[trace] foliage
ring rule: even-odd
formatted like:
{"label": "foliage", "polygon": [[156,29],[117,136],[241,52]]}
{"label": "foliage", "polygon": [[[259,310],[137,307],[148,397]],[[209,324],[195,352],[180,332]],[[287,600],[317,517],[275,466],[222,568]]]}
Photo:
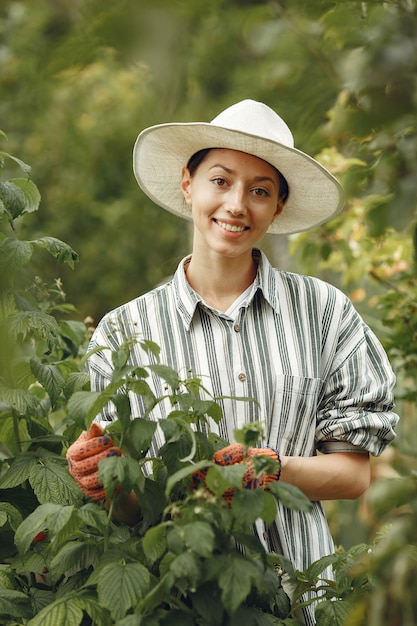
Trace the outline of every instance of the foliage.
{"label": "foliage", "polygon": [[[277,264],[320,275],[347,290],[385,345],[398,376],[396,393],[402,418],[392,463],[402,477],[378,483],[370,490],[367,514],[378,549],[361,548],[338,552],[333,565],[341,577],[337,589],[354,607],[347,624],[414,624],[415,536],[415,385],[416,336],[415,231],[417,143],[415,120],[417,14],[414,0],[337,2],[215,1],[210,3],[157,0],[151,3],[123,0],[118,3],[5,0],[0,9],[0,28],[3,44],[0,59],[0,114],[7,123],[10,152],[18,151],[36,164],[36,177],[42,188],[44,211],[38,215],[39,194],[30,180],[28,165],[2,152],[0,165],[11,178],[1,185],[0,218],[7,234],[1,233],[0,449],[5,479],[13,458],[16,486],[0,489],[0,549],[5,562],[0,568],[2,606],[12,623],[35,618],[43,604],[65,598],[65,577],[52,585],[34,573],[23,574],[14,558],[13,536],[22,520],[53,497],[63,506],[73,506],[74,520],[85,505],[68,476],[63,454],[82,426],[68,419],[68,405],[75,392],[89,388],[82,366],[89,328],[79,321],[56,318],[79,313],[66,302],[61,279],[55,278],[55,261],[61,262],[61,276],[81,309],[97,317],[117,303],[148,289],[170,273],[188,242],[188,230],[139,195],[128,160],[137,130],[162,120],[209,119],[230,103],[245,97],[260,98],[278,110],[294,130],[296,145],[317,157],[342,180],[348,194],[344,215],[311,232],[291,237],[290,261],[278,251],[278,239],[264,241]],[[40,570],[38,549],[50,560],[61,540],[48,538],[30,546],[29,573]],[[70,623],[94,608],[77,590],[80,605],[56,604],[57,615]],[[89,553],[83,538],[111,536],[129,530],[111,523],[109,532],[77,533],[76,548]],[[83,261],[75,278],[71,268],[76,259],[71,248],[41,232],[76,241]],[[344,620],[343,605],[334,603],[334,616],[326,615],[326,603],[318,611],[326,624]],[[110,521],[97,504],[87,503],[96,516]],[[16,165],[24,174],[15,182]],[[294,574],[303,583],[304,572]],[[392,500],[397,490],[403,499]]]}
{"label": "foliage", "polygon": [[[58,240],[46,236],[30,242],[18,239],[14,222],[39,206],[39,194],[33,181],[13,179],[0,183],[2,227],[12,235],[1,234],[0,255],[3,265],[1,292],[1,334],[7,350],[1,372],[1,434],[3,458],[0,482],[0,529],[2,556],[0,571],[0,612],[2,623],[63,624],[97,623],[103,625],[128,622],[155,624],[170,622],[235,623],[238,619],[270,621],[266,615],[286,618],[291,610],[273,565],[282,557],[265,554],[263,547],[250,533],[250,527],[258,516],[271,523],[276,507],[275,498],[292,507],[309,507],[309,502],[292,487],[281,485],[272,493],[246,491],[241,487],[242,473],[215,466],[206,474],[210,491],[203,487],[192,493],[189,486],[192,471],[209,465],[217,442],[202,434],[201,424],[220,417],[217,403],[199,400],[201,383],[196,380],[180,381],[175,371],[159,363],[138,369],[128,365],[129,343],[112,355],[115,368],[112,384],[101,395],[88,392],[82,359],[87,337],[85,327],[69,322],[59,324],[52,314],[68,312],[69,308],[55,301],[63,292],[39,288],[40,278],[28,283],[30,259],[35,248],[44,247],[59,260],[73,264],[77,256],[71,248]],[[100,463],[100,476],[111,503],[107,512],[101,503],[87,502],[69,473],[64,455],[67,446],[110,399],[117,404],[119,419],[110,431],[127,455]],[[144,417],[131,421],[128,391],[145,394],[150,411],[157,401],[145,382],[151,368],[165,380],[173,405],[173,413],[159,424],[167,440],[156,459],[145,460],[156,424]],[[140,498],[143,517],[135,530],[113,522],[113,513],[123,492],[134,490]],[[256,442],[260,430],[246,428],[241,436],[247,445]],[[231,509],[221,495],[232,484],[236,492]],[[230,540],[234,535],[249,551],[245,557]],[[29,177],[30,168],[4,152],[1,159],[13,159]],[[145,341],[142,348],[158,357],[158,347]],[[141,471],[146,462],[152,464],[152,474]]]}
{"label": "foliage", "polygon": [[[145,340],[141,347],[158,361],[141,369],[128,365],[129,341],[112,355],[115,370],[111,385],[102,393],[90,393],[83,368],[88,338],[87,328],[79,323],[57,321],[55,315],[71,312],[71,307],[57,301],[62,290],[34,289],[29,281],[31,252],[43,246],[59,260],[73,264],[76,256],[72,248],[48,236],[28,243],[17,238],[15,221],[37,207],[23,192],[16,210],[16,188],[30,190],[29,196],[39,198],[35,184],[17,186],[15,179],[1,183],[3,230],[12,230],[10,238],[2,232],[0,254],[5,259],[12,248],[16,264],[2,282],[2,339],[8,344],[8,361],[2,363],[0,421],[3,460],[0,481],[0,615],[3,624],[77,626],[81,624],[162,626],[166,624],[298,625],[297,611],[307,603],[317,603],[317,625],[343,625],[353,614],[373,614],[379,591],[371,579],[377,580],[381,563],[398,562],[403,584],[413,580],[416,559],[405,543],[415,541],[413,516],[406,513],[401,521],[404,537],[395,532],[396,551],[388,531],[372,553],[363,545],[324,557],[304,572],[295,571],[284,555],[268,554],[250,529],[258,517],[270,525],[275,517],[277,502],[285,507],[308,510],[310,503],[299,490],[282,482],[271,485],[269,492],[242,489],[243,466],[219,467],[211,461],[215,449],[226,443],[206,432],[209,419],[220,420],[219,407],[214,398],[201,400],[201,380],[195,379],[180,380],[176,371],[158,362],[159,347]],[[110,399],[117,405],[119,420],[108,429],[126,454],[101,461],[99,471],[108,497],[107,508],[101,503],[87,501],[69,473],[64,455],[67,447]],[[128,392],[143,394],[150,412],[157,402],[146,382],[151,369],[163,379],[174,409],[167,419],[158,422],[166,441],[155,459],[146,456],[157,424],[146,416],[131,421]],[[116,520],[120,498],[134,490],[140,499],[143,517],[133,529]],[[415,516],[415,479],[395,484],[396,506],[409,502]],[[235,436],[246,447],[255,444],[261,432],[258,424],[247,425]],[[206,486],[190,491],[191,474],[202,467],[208,467]],[[321,573],[331,564],[336,572],[335,582],[325,580]],[[222,495],[231,485],[235,492],[229,508]],[[376,513],[386,506],[386,498],[375,498]],[[15,159],[28,177],[30,169]],[[288,579],[283,587],[281,575],[284,570]],[[30,254],[18,254],[27,244]],[[398,599],[394,588],[391,593],[391,602]],[[407,606],[408,616],[415,608]]]}
{"label": "foliage", "polygon": [[[139,192],[131,170],[132,145],[140,129],[162,121],[209,120],[230,103],[249,96],[267,102],[283,116],[295,134],[296,146],[323,160],[343,181],[349,198],[361,199],[360,208],[350,201],[343,220],[351,209],[365,219],[367,226],[361,238],[384,237],[387,228],[401,232],[403,240],[410,240],[417,193],[414,173],[416,169],[415,96],[417,21],[415,0],[328,2],[258,0],[197,2],[123,0],[115,4],[93,0],[71,3],[52,0],[5,0],[0,11],[0,30],[4,47],[0,60],[0,116],[7,125],[11,148],[36,163],[36,178],[41,188],[45,204],[42,216],[29,216],[23,229],[52,231],[65,240],[76,242],[82,261],[76,276],[64,266],[61,276],[77,307],[97,320],[116,305],[153,287],[173,272],[179,258],[188,251],[189,233],[172,215],[156,207]],[[265,244],[281,267],[286,260],[278,252],[277,240],[267,239]],[[350,263],[351,271],[360,277],[360,253]],[[329,251],[327,237],[317,251],[320,261]],[[307,272],[318,271],[315,257],[308,257]],[[313,244],[318,233],[312,232],[299,242]],[[292,255],[288,264],[297,270],[297,258]],[[346,159],[356,163],[344,172]],[[52,276],[53,264],[44,265]],[[333,146],[336,158],[327,149]],[[333,245],[341,245],[340,235]]]}

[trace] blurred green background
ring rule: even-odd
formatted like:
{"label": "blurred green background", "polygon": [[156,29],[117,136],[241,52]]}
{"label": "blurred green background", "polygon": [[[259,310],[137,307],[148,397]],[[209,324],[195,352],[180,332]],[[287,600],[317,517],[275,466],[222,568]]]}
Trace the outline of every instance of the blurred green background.
{"label": "blurred green background", "polygon": [[[417,295],[415,272],[415,218],[417,198],[417,9],[414,0],[375,2],[305,0],[151,0],[117,0],[3,0],[0,9],[0,129],[7,133],[1,148],[32,165],[32,176],[42,194],[41,210],[27,216],[20,235],[31,239],[46,234],[66,240],[81,256],[75,270],[58,267],[68,301],[76,306],[78,319],[93,318],[95,324],[107,311],[155,286],[173,273],[180,258],[190,251],[190,226],[152,204],[139,190],[132,173],[131,156],[136,135],[146,126],[171,121],[209,121],[224,108],[245,97],[261,100],[276,110],[292,128],[296,146],[317,157],[343,182],[348,197],[344,213],[325,226],[291,237],[267,237],[261,244],[276,266],[319,276],[344,289],[386,346],[398,376],[397,397],[402,418],[397,445],[373,465],[375,476],[394,475],[415,466],[416,433]],[[371,525],[365,500],[358,503],[332,503],[327,509],[337,541],[346,544],[367,540]],[[58,277],[55,262],[39,257],[39,272],[52,282]]]}

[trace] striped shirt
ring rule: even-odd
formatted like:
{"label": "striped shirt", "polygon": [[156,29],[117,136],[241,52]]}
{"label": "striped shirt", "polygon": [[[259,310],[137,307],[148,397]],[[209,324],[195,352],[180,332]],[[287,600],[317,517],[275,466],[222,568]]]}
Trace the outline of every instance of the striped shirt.
{"label": "striped shirt", "polygon": [[[91,347],[105,346],[115,351],[129,337],[152,340],[161,347],[160,362],[174,368],[182,378],[198,376],[212,396],[220,399],[223,416],[217,427],[213,422],[212,430],[228,441],[233,442],[233,431],[252,421],[261,421],[264,427],[264,439],[260,443],[277,449],[284,455],[314,456],[318,451],[325,453],[341,451],[366,452],[378,456],[395,437],[394,429],[399,417],[392,412],[394,376],[382,346],[345,295],[334,287],[318,279],[273,269],[263,253],[255,249],[252,254],[259,267],[254,283],[225,314],[207,305],[188,283],[184,271],[190,256],[181,262],[172,280],[107,314],[99,324],[92,338]],[[296,569],[303,571],[314,561],[335,551],[321,502],[314,502],[310,514],[279,507],[275,523],[268,533],[270,549],[283,554],[292,561]],[[92,391],[105,389],[113,373],[110,350],[98,350],[89,360]],[[136,341],[131,350],[130,363],[137,365],[148,365],[149,357]],[[142,396],[131,395],[132,418],[145,414]],[[168,400],[157,405],[151,415],[151,419],[165,418],[172,409]],[[164,395],[164,382],[154,375],[149,383],[157,397]],[[110,404],[98,418],[104,424],[117,418]],[[307,624],[315,624],[311,609],[307,609],[304,616]],[[158,430],[154,444],[157,448],[164,442]],[[258,402],[240,401],[239,397],[254,398]]]}

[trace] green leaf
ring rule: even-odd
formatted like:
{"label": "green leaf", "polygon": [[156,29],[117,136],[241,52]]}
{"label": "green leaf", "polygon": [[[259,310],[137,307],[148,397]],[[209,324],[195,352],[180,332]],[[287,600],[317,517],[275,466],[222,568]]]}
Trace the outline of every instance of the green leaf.
{"label": "green leaf", "polygon": [[26,571],[31,572],[38,573],[42,573],[45,566],[45,555],[38,552],[29,551],[19,557],[19,556],[13,560],[13,565],[16,570],[20,572]]}
{"label": "green leaf", "polygon": [[202,557],[210,557],[213,551],[215,539],[214,532],[210,524],[202,521],[197,521],[185,525],[183,529],[185,534],[185,542],[186,546],[198,555]]}
{"label": "green leaf", "polygon": [[191,465],[187,465],[173,474],[168,477],[166,488],[166,495],[169,496],[169,495],[176,484],[193,473],[199,469],[203,469],[213,464],[212,463],[204,460]]}
{"label": "green leaf", "polygon": [[184,531],[182,527],[178,525],[172,525],[169,529],[167,536],[167,544],[169,552],[175,554],[173,555],[178,555],[183,553],[185,549],[185,542]]}
{"label": "green leaf", "polygon": [[55,595],[54,591],[34,588],[32,588],[30,593],[31,601],[34,613],[36,614],[53,602],[55,599]]}
{"label": "green leaf", "polygon": [[194,587],[198,582],[201,575],[201,562],[195,555],[188,551],[186,551],[178,555],[170,564],[170,570],[178,580],[183,578],[189,581]]}
{"label": "green leaf", "polygon": [[277,514],[277,504],[275,499],[272,494],[268,491],[264,493],[264,508],[260,516],[266,523],[268,527],[273,523]]}
{"label": "green leaf", "polygon": [[40,405],[39,401],[35,395],[23,389],[15,388],[7,388],[0,385],[0,396],[3,402],[20,415],[35,414],[37,413]]}
{"label": "green leaf", "polygon": [[19,240],[15,238],[7,237],[0,244],[0,269],[2,272],[13,273],[25,265],[30,261],[32,254],[32,247],[28,242]]}
{"label": "green leaf", "polygon": [[129,357],[130,351],[127,345],[123,344],[117,351],[113,351],[111,355],[112,362],[114,369],[118,370],[122,370],[127,363]]}
{"label": "green leaf", "polygon": [[84,387],[88,386],[90,381],[89,374],[85,370],[80,372],[71,372],[68,376],[66,380],[63,392],[66,398],[69,399],[75,392],[79,391],[84,390]]}
{"label": "green leaf", "polygon": [[68,578],[80,571],[95,567],[98,564],[101,553],[101,545],[97,541],[92,544],[79,541],[69,541],[59,550],[50,563],[50,572],[53,580],[58,581],[60,577],[65,574]]}
{"label": "green leaf", "polygon": [[61,505],[51,503],[47,503],[37,507],[20,525],[16,531],[15,536],[15,544],[20,554],[23,554],[28,551],[34,537],[40,532],[45,532],[48,527],[48,518],[50,514],[61,510]]}
{"label": "green leaf", "polygon": [[397,478],[385,478],[374,482],[371,486],[367,494],[367,502],[374,515],[378,517],[382,517],[392,510],[406,505],[415,498],[417,487],[417,483],[414,477],[404,477]]}
{"label": "green leaf", "polygon": [[130,429],[130,437],[131,443],[136,451],[141,455],[145,455],[149,448],[155,431],[157,426],[157,422],[141,418],[137,418],[131,422]]}
{"label": "green leaf", "polygon": [[140,495],[144,527],[155,524],[160,518],[167,504],[163,490],[163,486],[154,480],[145,477],[144,486]]}
{"label": "green leaf", "polygon": [[74,266],[74,263],[78,261],[78,254],[66,243],[54,237],[41,237],[31,242],[39,247],[46,249],[52,256],[56,258],[59,263],[67,263],[73,270]]}
{"label": "green leaf", "polygon": [[124,456],[111,456],[100,461],[98,466],[99,476],[99,481],[104,487],[108,497],[112,497],[117,486],[122,484],[125,491],[131,491],[136,482],[141,479],[143,475],[138,462],[130,457]]}
{"label": "green leaf", "polygon": [[162,603],[166,602],[166,601],[169,596],[170,591],[175,582],[172,572],[169,571],[161,577],[158,584],[154,586],[144,598],[138,606],[136,610],[139,614],[144,610],[151,612]]}
{"label": "green leaf", "polygon": [[19,591],[8,589],[0,589],[0,615],[9,615],[18,618],[30,619],[32,616],[32,609],[30,599],[27,595]]}
{"label": "green leaf", "polygon": [[274,494],[284,507],[295,510],[309,512],[312,508],[312,503],[300,489],[288,483],[278,481],[269,484],[268,487],[270,491]]}
{"label": "green leaf", "polygon": [[198,614],[204,616],[204,620],[203,624],[224,624],[224,612],[218,587],[215,582],[209,582],[198,586],[195,592],[190,594],[190,598],[193,607],[197,610]]}
{"label": "green leaf", "polygon": [[320,602],[316,605],[315,612],[316,622],[317,626],[342,626],[345,624],[351,609],[351,605],[342,600],[337,600],[333,601],[326,601]]}
{"label": "green leaf", "polygon": [[250,591],[253,579],[259,577],[260,572],[256,566],[247,559],[231,554],[223,558],[221,556],[221,567],[218,582],[222,592],[222,601],[227,611],[232,615],[244,601],[248,595]]}
{"label": "green leaf", "polygon": [[2,525],[0,522],[0,526],[4,525],[4,523],[8,522],[13,530],[16,530],[22,521],[22,516],[20,512],[16,507],[11,504],[7,502],[0,502],[0,514],[5,514],[6,519]]}
{"label": "green leaf", "polygon": [[37,457],[32,453],[27,452],[18,454],[13,460],[9,468],[0,480],[0,489],[7,489],[15,487],[25,482],[29,477],[31,470],[37,463]]}
{"label": "green leaf", "polygon": [[145,595],[149,589],[150,581],[150,575],[147,569],[141,563],[113,563],[106,566],[100,573],[97,587],[100,604],[109,610],[114,620],[118,620],[124,617],[129,609],[137,604]]}
{"label": "green leaf", "polygon": [[62,506],[49,514],[47,519],[49,531],[49,535],[53,538],[56,544],[62,543],[74,535],[80,526],[80,520],[74,506],[68,505],[66,506]]}
{"label": "green leaf", "polygon": [[81,345],[85,341],[86,335],[86,325],[82,322],[75,320],[67,320],[63,321],[60,321],[60,332],[62,336],[68,339],[77,346]]}
{"label": "green leaf", "polygon": [[76,482],[72,478],[68,471],[67,467],[55,462],[49,460],[35,465],[30,471],[29,481],[40,503],[43,504],[50,502],[58,503],[63,505],[72,504],[79,504],[82,500],[82,493]]}
{"label": "green leaf", "polygon": [[[6,158],[10,159],[20,166],[19,167],[23,170],[23,171],[27,177],[30,177],[31,167],[20,159],[6,152],[2,151],[0,151],[0,159],[2,160]],[[3,138],[7,136],[1,131],[0,130],[0,134]]]}
{"label": "green leaf", "polygon": [[340,557],[338,554],[331,554],[327,555],[312,563],[307,570],[305,570],[304,574],[314,585],[317,581],[317,579],[324,570],[338,561]]}
{"label": "green leaf", "polygon": [[281,620],[272,615],[265,613],[258,608],[252,607],[241,606],[228,622],[229,626],[301,626],[301,623],[297,620]]}
{"label": "green leaf", "polygon": [[109,624],[109,617],[108,612],[105,608],[101,607],[94,591],[94,596],[91,590],[83,590],[78,593],[76,602],[79,607],[85,610],[88,615],[91,619],[92,624],[96,624],[98,626],[105,626]]}
{"label": "green leaf", "polygon": [[257,489],[253,490],[242,489],[240,490],[236,490],[232,501],[232,511],[238,521],[243,527],[252,525],[261,515],[264,509],[265,503],[265,493],[261,490]]}
{"label": "green leaf", "polygon": [[263,425],[259,422],[251,422],[246,424],[240,429],[234,430],[234,434],[236,442],[241,444],[245,446],[245,448],[256,445],[263,433]]}
{"label": "green leaf", "polygon": [[25,198],[23,193],[19,186],[10,181],[5,182],[0,184],[0,198],[8,213],[11,215],[12,219],[15,219],[25,212]]}
{"label": "green leaf", "polygon": [[225,466],[221,466],[217,465],[210,468],[206,478],[206,483],[209,489],[216,494],[221,495],[229,488],[234,486],[241,487],[243,478],[246,471],[246,466],[241,463],[237,464]]}
{"label": "green leaf", "polygon": [[14,571],[11,566],[12,565],[6,564],[0,564],[0,595],[2,590],[7,589],[15,589],[15,580]]}
{"label": "green leaf", "polygon": [[96,530],[100,535],[104,535],[106,531],[107,521],[107,512],[98,506],[93,502],[89,502],[78,509],[78,515],[85,525],[90,527]]}
{"label": "green leaf", "polygon": [[143,538],[142,544],[145,555],[151,565],[161,558],[165,551],[167,546],[166,535],[166,526],[161,524],[148,529]]}
{"label": "green leaf", "polygon": [[47,606],[31,620],[29,621],[27,626],[80,626],[83,619],[83,612],[79,605],[76,597],[72,596],[64,596]]}
{"label": "green leaf", "polygon": [[79,391],[73,394],[69,399],[67,406],[69,417],[74,420],[78,424],[88,426],[91,422],[101,411],[105,407],[109,401],[109,395],[103,392]]}
{"label": "green leaf", "polygon": [[159,360],[160,350],[160,346],[156,343],[151,340],[142,340],[144,341],[140,341],[140,345],[144,351],[151,354],[158,360]]}
{"label": "green leaf", "polygon": [[48,345],[52,345],[59,335],[59,327],[57,322],[54,317],[40,311],[20,311],[15,314],[8,317],[7,322],[7,328],[12,338],[17,340],[21,338],[23,340],[29,335],[33,335],[45,339],[48,343]]}
{"label": "green leaf", "polygon": [[54,365],[43,364],[39,359],[33,357],[30,361],[31,370],[37,379],[45,389],[50,397],[52,406],[54,407],[65,385],[65,380],[58,366]]}
{"label": "green leaf", "polygon": [[154,372],[158,376],[167,382],[170,387],[175,391],[179,386],[179,380],[178,373],[172,368],[166,365],[158,364],[154,364],[148,366],[150,370]]}
{"label": "green leaf", "polygon": [[129,396],[124,393],[122,394],[114,394],[113,401],[116,407],[118,417],[124,429],[129,428],[131,421],[131,408]]}
{"label": "green leaf", "polygon": [[31,180],[26,179],[22,178],[13,178],[15,179],[10,179],[10,183],[15,185],[21,191],[23,198],[23,209],[19,215],[26,213],[30,213],[38,210],[41,200],[41,196],[39,191],[35,183]]}

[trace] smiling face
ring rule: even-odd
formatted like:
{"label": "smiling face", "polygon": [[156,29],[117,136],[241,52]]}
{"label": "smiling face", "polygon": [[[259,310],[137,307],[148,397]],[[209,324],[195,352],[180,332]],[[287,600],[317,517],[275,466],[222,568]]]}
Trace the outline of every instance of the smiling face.
{"label": "smiling face", "polygon": [[273,221],[282,210],[283,203],[279,198],[279,180],[276,170],[266,162],[259,158],[243,152],[227,149],[211,149],[192,175],[187,167],[182,170],[182,188],[186,202],[191,208],[194,225],[194,251],[216,252],[221,255],[234,258],[246,253],[251,253],[253,247],[264,235]]}

